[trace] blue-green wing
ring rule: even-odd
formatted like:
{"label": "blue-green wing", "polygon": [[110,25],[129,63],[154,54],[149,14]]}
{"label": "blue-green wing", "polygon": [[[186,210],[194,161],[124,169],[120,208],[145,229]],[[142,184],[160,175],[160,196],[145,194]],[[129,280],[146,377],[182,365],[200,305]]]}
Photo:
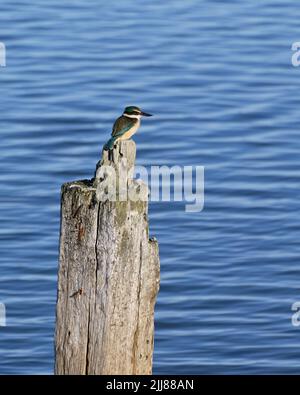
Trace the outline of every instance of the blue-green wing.
{"label": "blue-green wing", "polygon": [[114,146],[116,140],[133,127],[136,121],[134,118],[132,121],[128,121],[128,118],[123,117],[119,117],[116,121],[113,127],[112,136],[104,146],[105,151],[106,150],[112,150]]}
{"label": "blue-green wing", "polygon": [[113,126],[112,135],[112,137],[116,137],[116,138],[120,137],[125,133],[132,128],[137,121],[136,119],[128,120],[129,119],[121,115],[116,121]]}

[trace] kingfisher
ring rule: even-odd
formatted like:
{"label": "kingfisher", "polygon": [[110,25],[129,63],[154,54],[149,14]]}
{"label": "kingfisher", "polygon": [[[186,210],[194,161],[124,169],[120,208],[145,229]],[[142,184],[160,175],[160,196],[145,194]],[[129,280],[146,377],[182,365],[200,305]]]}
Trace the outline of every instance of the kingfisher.
{"label": "kingfisher", "polygon": [[135,106],[127,106],[124,110],[123,114],[115,121],[112,132],[111,137],[104,146],[104,150],[112,151],[117,141],[130,139],[137,131],[140,126],[141,119],[142,115],[148,117],[153,115],[142,111],[139,107]]}

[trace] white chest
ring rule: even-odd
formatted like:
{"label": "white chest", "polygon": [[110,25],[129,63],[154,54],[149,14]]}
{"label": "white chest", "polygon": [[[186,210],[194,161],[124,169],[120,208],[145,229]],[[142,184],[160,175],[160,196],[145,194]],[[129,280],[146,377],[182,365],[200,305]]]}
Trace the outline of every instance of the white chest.
{"label": "white chest", "polygon": [[126,140],[131,138],[137,131],[140,125],[140,120],[138,120],[138,122],[128,131],[123,134],[120,138],[120,140]]}

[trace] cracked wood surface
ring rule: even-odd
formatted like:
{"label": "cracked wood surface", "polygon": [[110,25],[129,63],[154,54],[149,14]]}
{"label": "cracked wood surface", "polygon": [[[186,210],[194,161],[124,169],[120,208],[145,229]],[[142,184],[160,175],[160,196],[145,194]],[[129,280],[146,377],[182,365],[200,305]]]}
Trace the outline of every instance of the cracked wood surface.
{"label": "cracked wood surface", "polygon": [[[97,165],[96,176],[93,181],[86,180],[67,183],[62,186],[60,246],[55,347],[56,354],[55,367],[55,374],[152,374],[153,339],[154,335],[154,308],[159,286],[159,258],[157,240],[149,239],[148,222],[148,202],[139,200],[113,201],[99,201],[103,181],[99,173],[100,166],[109,164],[107,153],[104,151],[102,161]],[[125,167],[130,168],[135,162],[135,145],[133,141],[123,141],[114,149],[113,162],[114,167],[125,158]],[[127,189],[143,187],[145,196],[145,186],[135,180],[128,179]]]}

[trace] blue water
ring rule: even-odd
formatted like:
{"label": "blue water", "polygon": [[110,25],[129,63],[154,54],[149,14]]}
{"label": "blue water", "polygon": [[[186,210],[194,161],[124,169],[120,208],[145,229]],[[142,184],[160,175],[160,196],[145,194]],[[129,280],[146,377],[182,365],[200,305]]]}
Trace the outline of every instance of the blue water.
{"label": "blue water", "polygon": [[7,67],[0,68],[1,139],[0,172],[0,260],[0,302],[5,303],[7,311],[7,327],[0,327],[0,373],[31,374],[52,373],[58,252],[60,185],[67,181],[91,177],[103,144],[109,136],[112,123],[126,104],[138,105],[156,116],[145,120],[135,140],[138,147],[138,164],[195,165],[205,166],[205,210],[195,214],[186,213],[181,203],[150,203],[151,233],[159,239],[161,263],[161,286],[156,308],[154,373],[233,374],[300,373],[299,328],[291,325],[291,304],[300,300],[300,178],[299,91],[300,69],[291,65],[291,43],[300,41],[299,30],[300,7],[295,0],[263,0],[222,2],[209,0],[169,1],[126,0],[121,2],[34,0],[29,2],[1,0],[0,41],[7,45]]}

